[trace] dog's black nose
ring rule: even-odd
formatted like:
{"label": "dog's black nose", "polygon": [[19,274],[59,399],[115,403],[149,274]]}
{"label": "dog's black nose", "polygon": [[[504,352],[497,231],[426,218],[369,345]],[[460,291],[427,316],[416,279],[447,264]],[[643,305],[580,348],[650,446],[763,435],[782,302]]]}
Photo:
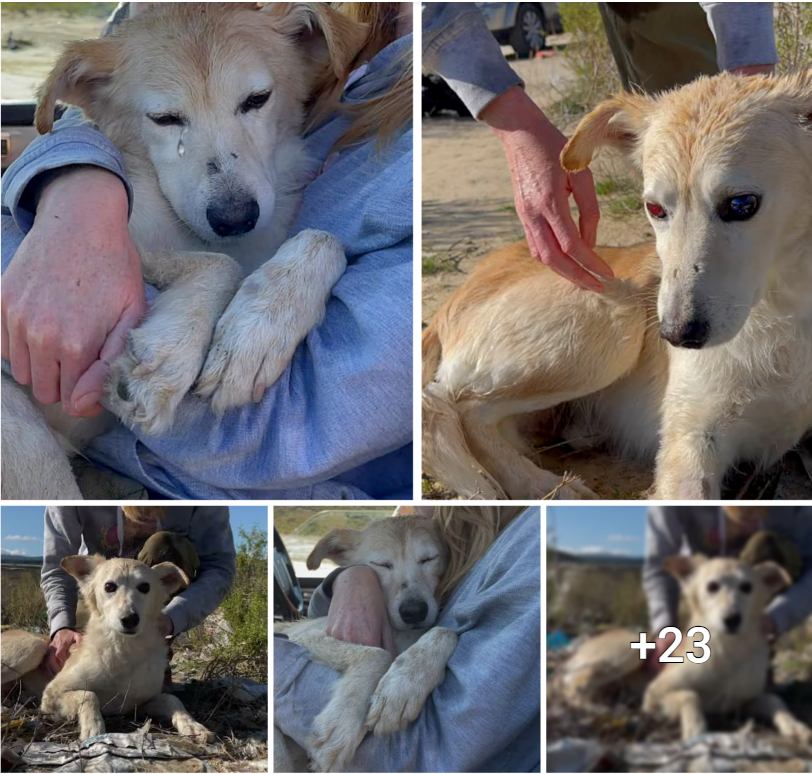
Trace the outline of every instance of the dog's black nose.
{"label": "dog's black nose", "polygon": [[253,199],[239,201],[229,199],[209,206],[206,213],[208,222],[215,233],[222,237],[237,236],[250,232],[256,226],[260,213],[259,204]]}
{"label": "dog's black nose", "polygon": [[706,344],[710,334],[710,326],[707,321],[701,318],[693,318],[683,325],[662,321],[660,327],[660,336],[674,346],[692,349],[700,349]]}
{"label": "dog's black nose", "polygon": [[728,616],[724,618],[724,624],[727,631],[732,634],[737,632],[741,625],[742,621],[742,617],[739,613],[735,613]]}
{"label": "dog's black nose", "polygon": [[400,605],[399,609],[399,613],[404,623],[411,625],[415,625],[424,622],[428,613],[428,606],[426,602],[421,600],[408,600]]}
{"label": "dog's black nose", "polygon": [[137,613],[133,613],[129,615],[120,619],[120,621],[124,629],[132,630],[136,628],[140,622],[140,618]]}

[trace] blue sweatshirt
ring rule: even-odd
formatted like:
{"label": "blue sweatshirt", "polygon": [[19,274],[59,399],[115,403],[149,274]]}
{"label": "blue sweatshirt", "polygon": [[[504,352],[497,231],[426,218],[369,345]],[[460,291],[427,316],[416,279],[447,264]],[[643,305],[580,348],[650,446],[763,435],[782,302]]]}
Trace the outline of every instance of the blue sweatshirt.
{"label": "blue sweatshirt", "polygon": [[[540,772],[541,676],[540,641],[541,614],[540,601],[541,579],[540,568],[541,508],[531,506],[510,525],[460,583],[441,612],[435,625],[449,628],[459,635],[458,645],[448,664],[445,679],[429,697],[419,717],[404,731],[382,737],[366,736],[347,771],[388,772]],[[311,659],[305,648],[278,637],[274,642],[274,723],[282,732],[304,747],[314,717],[325,707],[339,673]]]}
{"label": "blue sweatshirt", "polygon": [[[412,499],[413,273],[413,160],[411,127],[379,149],[376,139],[331,155],[331,148],[347,126],[346,117],[336,116],[307,137],[311,157],[322,162],[334,156],[307,189],[290,237],[309,227],[327,231],[340,238],[348,258],[348,269],[333,289],[324,321],[300,344],[289,367],[259,403],[233,409],[220,418],[210,410],[208,402],[189,394],[181,404],[172,431],[159,437],[146,436],[121,426],[94,440],[84,454],[168,497],[183,499]],[[81,163],[102,167],[118,175],[130,190],[121,155],[106,137],[72,111],[49,134],[33,142],[3,177],[3,215],[2,264],[4,272],[34,218],[29,187],[44,171]],[[385,92],[411,62],[412,35],[399,39],[374,57],[360,78],[345,91],[344,102],[362,101]]]}

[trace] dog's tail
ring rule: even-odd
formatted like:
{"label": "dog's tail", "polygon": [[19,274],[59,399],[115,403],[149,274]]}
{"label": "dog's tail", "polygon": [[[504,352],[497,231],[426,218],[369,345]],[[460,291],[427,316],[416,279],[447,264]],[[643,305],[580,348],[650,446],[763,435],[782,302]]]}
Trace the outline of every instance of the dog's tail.
{"label": "dog's tail", "polygon": [[423,331],[422,344],[423,389],[422,394],[422,453],[423,469],[426,474],[439,479],[441,483],[463,496],[472,499],[506,499],[506,494],[498,483],[482,466],[471,451],[464,426],[464,419],[460,412],[455,396],[449,394],[446,388],[435,380],[442,357],[442,344],[436,326],[432,325]]}

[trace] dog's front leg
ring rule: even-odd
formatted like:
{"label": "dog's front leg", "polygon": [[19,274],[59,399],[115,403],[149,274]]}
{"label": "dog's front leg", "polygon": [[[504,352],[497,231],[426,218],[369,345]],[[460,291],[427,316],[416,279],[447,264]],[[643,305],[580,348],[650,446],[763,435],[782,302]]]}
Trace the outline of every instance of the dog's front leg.
{"label": "dog's front leg", "polygon": [[245,280],[216,327],[214,339],[198,383],[197,393],[212,400],[212,408],[220,414],[228,408],[260,401],[267,388],[276,382],[291,360],[297,346],[323,318],[330,292],[346,268],[346,258],[338,240],[325,232],[306,230],[285,242],[272,259]]}
{"label": "dog's front leg", "polygon": [[373,696],[365,725],[377,736],[404,729],[417,718],[430,694],[443,681],[448,661],[456,648],[458,639],[456,634],[449,629],[437,627],[427,632],[420,640],[398,656],[379,683]]}
{"label": "dog's front leg", "polygon": [[113,362],[107,388],[107,405],[124,423],[150,434],[163,433],[171,427],[178,405],[194,384],[202,366],[218,319],[233,297],[241,278],[241,272],[235,261],[223,254],[195,252],[150,252],[141,254],[145,280],[165,291],[156,300],[142,324],[131,331],[125,351]]}
{"label": "dog's front leg", "polygon": [[754,715],[774,725],[782,736],[796,741],[807,746],[812,745],[812,730],[793,716],[781,698],[773,694],[765,693],[749,702],[745,709]]}
{"label": "dog's front leg", "polygon": [[104,734],[106,730],[97,695],[91,691],[81,690],[71,690],[63,692],[45,690],[41,705],[43,712],[67,720],[78,720],[80,731],[80,741],[84,741],[92,737]]}
{"label": "dog's front leg", "polygon": [[678,690],[667,692],[657,691],[657,685],[656,680],[649,688],[645,696],[643,709],[647,712],[659,710],[668,718],[681,721],[682,741],[687,741],[705,733],[707,729],[706,721],[702,709],[700,697],[696,692],[689,690]]}
{"label": "dog's front leg", "polygon": [[204,744],[213,740],[214,736],[206,727],[194,720],[177,697],[171,694],[162,693],[140,706],[139,711],[156,719],[170,722],[181,735],[191,737],[198,743]]}

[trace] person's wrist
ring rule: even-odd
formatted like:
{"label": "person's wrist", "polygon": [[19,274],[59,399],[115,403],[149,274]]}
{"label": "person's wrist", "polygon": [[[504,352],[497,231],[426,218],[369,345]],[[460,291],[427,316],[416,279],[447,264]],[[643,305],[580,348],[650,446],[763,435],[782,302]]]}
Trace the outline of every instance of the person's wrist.
{"label": "person's wrist", "polygon": [[481,111],[479,118],[485,123],[501,138],[506,135],[519,131],[538,131],[539,127],[547,124],[548,120],[540,109],[520,86],[514,86],[499,96]]}
{"label": "person's wrist", "polygon": [[123,183],[115,174],[99,167],[85,166],[76,166],[62,170],[45,184],[41,190],[37,208],[38,217],[56,216],[61,219],[76,216],[87,218],[91,216],[96,220],[100,219],[111,224],[118,224],[126,227],[129,211],[129,202],[126,189]]}

